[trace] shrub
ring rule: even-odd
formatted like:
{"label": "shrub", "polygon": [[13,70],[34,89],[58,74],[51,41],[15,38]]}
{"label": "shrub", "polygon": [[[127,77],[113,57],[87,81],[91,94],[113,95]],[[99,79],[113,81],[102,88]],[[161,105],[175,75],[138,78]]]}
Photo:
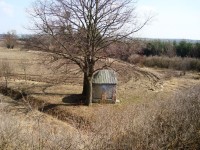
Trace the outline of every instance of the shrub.
{"label": "shrub", "polygon": [[177,94],[167,100],[161,100],[148,103],[144,104],[132,105],[127,106],[123,108],[118,108],[117,107],[118,111],[114,111],[113,109],[105,109],[97,112],[99,114],[94,124],[95,128],[94,134],[90,136],[91,138],[90,148],[105,149],[157,149],[200,149],[200,118],[200,97],[199,93],[200,87],[197,86]]}
{"label": "shrub", "polygon": [[70,132],[68,132],[61,127],[55,127],[55,125],[44,123],[46,120],[44,122],[45,117],[42,115],[40,115],[36,112],[31,112],[26,116],[21,118],[15,114],[11,113],[9,109],[8,108],[10,107],[3,107],[4,103],[0,103],[0,121],[1,119],[0,126],[0,149],[18,149],[22,150],[35,149],[47,149],[51,150],[58,149],[78,149],[78,143],[75,144],[74,141],[76,141],[75,137],[77,136],[73,135],[73,138]]}
{"label": "shrub", "polygon": [[[44,116],[34,114],[32,119],[27,119],[31,122],[24,122],[25,120],[13,116],[1,109],[2,105],[0,105],[0,149],[137,149],[141,150],[146,149],[200,149],[200,97],[199,93],[200,87],[199,85],[176,94],[169,99],[149,101],[144,103],[124,105],[124,106],[119,105],[99,107],[96,108],[94,114],[95,118],[91,124],[92,130],[80,131],[78,138],[76,133],[70,134],[68,130],[66,132],[65,128],[59,127],[56,133],[54,131],[53,124],[46,124]],[[33,126],[31,129],[26,124]]]}
{"label": "shrub", "polygon": [[185,57],[185,58],[178,57],[174,57],[170,58],[171,57],[157,56],[151,56],[147,57],[144,57],[142,61],[143,64],[148,67],[152,67],[167,68],[179,70],[189,70],[200,71],[200,60],[195,58],[189,58]]}
{"label": "shrub", "polygon": [[133,55],[129,56],[127,61],[130,63],[135,64],[142,63],[143,56],[136,54],[131,54]]}

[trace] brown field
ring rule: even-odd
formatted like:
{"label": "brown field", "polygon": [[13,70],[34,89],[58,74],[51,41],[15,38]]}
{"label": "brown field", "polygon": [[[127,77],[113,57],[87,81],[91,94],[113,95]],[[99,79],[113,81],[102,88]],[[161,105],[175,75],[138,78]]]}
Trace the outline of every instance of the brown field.
{"label": "brown field", "polygon": [[[119,83],[117,89],[117,99],[121,102],[116,104],[94,104],[90,107],[84,106],[80,95],[82,88],[82,74],[75,64],[68,64],[65,68],[55,69],[59,62],[52,64],[49,57],[46,53],[30,51],[25,51],[18,49],[8,50],[4,48],[0,48],[0,64],[5,61],[10,69],[8,80],[8,87],[17,91],[23,91],[29,95],[22,97],[22,100],[18,102],[14,101],[8,97],[1,95],[1,113],[0,118],[5,120],[11,126],[15,124],[23,128],[20,132],[19,136],[25,137],[32,135],[32,139],[27,139],[22,146],[25,149],[58,149],[56,148],[65,149],[89,149],[103,149],[107,146],[115,149],[111,143],[105,143],[105,139],[117,142],[122,137],[118,137],[113,133],[120,133],[125,136],[125,131],[129,124],[137,128],[141,125],[144,118],[137,120],[138,116],[142,115],[142,109],[147,115],[150,110],[146,110],[145,105],[157,105],[156,102],[163,103],[168,100],[177,95],[181,95],[192,88],[200,86],[200,72],[186,72],[185,76],[182,71],[153,68],[140,67],[123,62],[115,60],[112,67],[117,71],[118,79]],[[4,118],[3,114],[8,116],[17,123],[10,123],[10,120]],[[0,130],[7,131],[1,122]],[[97,142],[102,138],[104,143],[103,146]],[[131,120],[123,116],[130,116],[137,119]],[[4,78],[1,76],[1,85],[5,84]],[[135,149],[143,149],[140,144],[139,143]],[[4,148],[11,149],[17,145],[12,145]],[[154,149],[160,148],[160,146],[155,147],[148,145]],[[110,126],[105,128],[105,125]],[[115,137],[117,139],[111,139]]]}

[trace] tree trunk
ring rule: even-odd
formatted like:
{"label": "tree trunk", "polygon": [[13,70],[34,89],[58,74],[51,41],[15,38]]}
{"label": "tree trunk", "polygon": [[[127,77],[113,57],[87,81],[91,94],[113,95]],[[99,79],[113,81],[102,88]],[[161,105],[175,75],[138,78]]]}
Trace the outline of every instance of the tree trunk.
{"label": "tree trunk", "polygon": [[84,73],[83,82],[83,86],[82,95],[85,96],[86,96],[88,88],[88,87],[87,83],[88,85],[87,79],[87,75],[88,74]]}
{"label": "tree trunk", "polygon": [[86,82],[85,80],[86,84],[87,85],[83,85],[83,87],[86,86],[86,92],[85,99],[85,103],[88,107],[89,106],[92,104],[92,77],[87,77]]}
{"label": "tree trunk", "polygon": [[89,106],[90,105],[92,104],[92,80],[94,69],[94,64],[95,64],[93,59],[89,58],[91,57],[89,55],[85,61],[86,67],[84,68],[86,68],[84,72],[83,85],[83,89],[82,93],[85,97],[85,104]]}
{"label": "tree trunk", "polygon": [[86,73],[84,73],[83,84],[83,89],[82,94],[85,98],[85,104],[89,106],[90,105],[92,104],[92,77],[89,76],[89,78]]}

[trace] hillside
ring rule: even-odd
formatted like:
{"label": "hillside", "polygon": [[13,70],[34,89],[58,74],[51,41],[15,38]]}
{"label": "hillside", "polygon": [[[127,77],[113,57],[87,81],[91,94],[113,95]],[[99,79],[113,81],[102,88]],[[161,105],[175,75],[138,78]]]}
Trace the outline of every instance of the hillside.
{"label": "hillside", "polygon": [[[157,101],[160,103],[174,96],[189,90],[194,87],[200,87],[200,73],[196,72],[187,72],[184,76],[181,71],[152,68],[140,67],[124,62],[117,60],[113,60],[113,69],[117,71],[119,83],[117,87],[117,99],[121,102],[114,105],[110,104],[94,104],[90,107],[86,107],[82,103],[83,98],[79,95],[82,89],[82,74],[76,65],[70,63],[64,68],[55,69],[62,62],[50,63],[50,57],[45,53],[29,51],[23,51],[18,49],[10,50],[0,48],[0,55],[1,63],[6,62],[7,66],[10,70],[8,80],[8,87],[16,91],[22,91],[29,95],[27,95],[17,102],[5,96],[1,96],[1,112],[8,112],[9,117],[22,121],[24,128],[30,132],[34,132],[36,137],[38,133],[38,129],[34,130],[38,121],[43,131],[42,133],[43,140],[46,140],[51,143],[54,142],[45,138],[49,134],[54,136],[50,138],[59,137],[61,143],[64,143],[60,138],[66,135],[66,133],[70,139],[75,139],[69,143],[78,143],[69,148],[79,148],[83,146],[83,143],[88,146],[87,142],[91,142],[91,139],[98,131],[103,126],[96,126],[101,122],[110,125],[116,121],[119,121],[117,117],[121,117],[120,112],[125,115],[126,110],[132,115],[140,105],[148,105]],[[102,117],[105,117],[106,114],[112,118],[111,122],[102,121]],[[1,85],[5,85],[5,80],[1,76]],[[112,132],[116,132],[116,129],[120,128],[121,133],[121,127],[114,127]],[[107,133],[103,133],[103,131],[99,131],[100,132],[107,137]],[[10,94],[12,98],[16,98],[15,95]],[[0,115],[1,119],[6,116]],[[106,128],[105,131],[106,131],[111,128]],[[20,130],[22,133],[26,131]],[[55,132],[53,134],[47,132]],[[117,116],[114,115],[116,112]]]}

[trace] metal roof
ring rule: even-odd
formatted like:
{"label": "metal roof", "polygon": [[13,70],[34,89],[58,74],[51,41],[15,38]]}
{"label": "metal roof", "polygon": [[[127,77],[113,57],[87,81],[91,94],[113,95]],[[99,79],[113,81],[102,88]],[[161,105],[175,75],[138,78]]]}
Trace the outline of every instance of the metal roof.
{"label": "metal roof", "polygon": [[98,84],[117,84],[117,80],[116,73],[114,70],[106,69],[102,69],[104,70],[100,70],[94,74],[93,79],[93,83]]}

